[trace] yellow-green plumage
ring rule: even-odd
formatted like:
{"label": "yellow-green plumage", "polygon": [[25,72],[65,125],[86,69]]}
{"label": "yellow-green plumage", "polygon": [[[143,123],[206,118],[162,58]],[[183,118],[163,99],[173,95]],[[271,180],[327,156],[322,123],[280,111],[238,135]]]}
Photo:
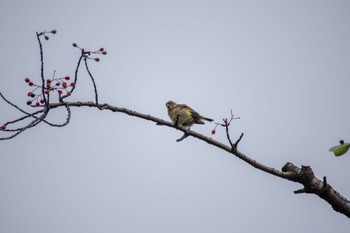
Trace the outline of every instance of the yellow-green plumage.
{"label": "yellow-green plumage", "polygon": [[185,127],[189,127],[194,124],[204,124],[203,120],[209,121],[213,121],[214,120],[200,115],[200,114],[188,106],[184,104],[177,104],[173,101],[169,101],[165,104],[168,110],[168,114],[173,123],[177,123],[177,125]]}

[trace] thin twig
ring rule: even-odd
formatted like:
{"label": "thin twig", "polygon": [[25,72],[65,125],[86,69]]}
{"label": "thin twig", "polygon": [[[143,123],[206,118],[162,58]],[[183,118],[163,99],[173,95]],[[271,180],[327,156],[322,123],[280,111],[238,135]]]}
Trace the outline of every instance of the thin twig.
{"label": "thin twig", "polygon": [[44,68],[44,58],[42,44],[40,38],[41,35],[43,35],[43,33],[36,33],[37,39],[39,44],[40,58],[41,67],[40,69],[40,73],[42,84],[42,94],[46,107],[48,107],[49,99],[49,95],[48,95],[46,100],[45,89],[45,85]]}
{"label": "thin twig", "polygon": [[23,110],[16,105],[11,102],[4,97],[0,91],[0,95],[3,100],[7,103],[21,112],[27,115],[29,115],[31,114]]}
{"label": "thin twig", "polygon": [[[25,114],[26,115],[19,118],[5,123],[7,125],[16,123],[24,120],[30,117],[34,117],[32,118],[37,119],[40,118],[36,116],[44,111],[44,109],[42,109],[32,113],[29,113],[20,108],[16,105],[11,102],[4,97],[0,91],[0,97],[7,103],[11,106],[12,106],[21,112]],[[47,124],[54,127],[62,127],[68,124],[71,116],[71,112],[70,111],[69,106],[66,106],[68,114],[65,122],[61,124],[57,124],[51,123],[44,119],[42,121]],[[21,127],[16,129],[12,129],[2,130],[5,131],[11,132],[16,131],[21,131],[23,127]]]}
{"label": "thin twig", "polygon": [[231,140],[229,132],[229,124],[226,120],[225,123],[226,135],[232,150],[236,149],[235,148],[235,147]]}
{"label": "thin twig", "polygon": [[236,150],[237,148],[239,143],[243,137],[244,136],[244,132],[243,134],[242,132],[238,140],[235,142],[234,147]]}
{"label": "thin twig", "polygon": [[20,128],[20,130],[19,130],[15,133],[10,136],[6,137],[1,137],[0,140],[8,140],[13,138],[17,136],[26,130],[35,126],[42,122],[46,117],[48,113],[48,108],[45,108],[45,110],[41,116],[35,119],[30,123],[24,127]]}
{"label": "thin twig", "polygon": [[[81,51],[81,54],[79,58],[75,69],[74,78],[74,85],[71,90],[70,93],[72,94],[75,89],[78,79],[78,73],[82,58],[84,57],[84,53],[85,55],[83,48]],[[70,95],[65,95],[60,98],[60,102],[63,102],[63,99],[67,98]]]}
{"label": "thin twig", "polygon": [[98,96],[96,84],[94,79],[89,69],[87,62],[87,58],[85,56],[84,60],[86,69],[90,77],[94,87],[95,97],[95,101],[97,105],[98,103]]}

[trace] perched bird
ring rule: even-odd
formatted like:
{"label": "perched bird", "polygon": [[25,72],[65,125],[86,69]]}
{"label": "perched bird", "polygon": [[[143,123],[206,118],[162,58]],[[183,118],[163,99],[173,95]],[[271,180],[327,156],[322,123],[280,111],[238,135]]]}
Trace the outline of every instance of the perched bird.
{"label": "perched bird", "polygon": [[184,104],[178,104],[173,101],[169,101],[166,103],[167,111],[168,109],[168,114],[173,123],[184,127],[189,127],[194,124],[204,124],[203,120],[209,121],[210,122],[214,120],[203,116],[202,116],[197,112],[188,106]]}

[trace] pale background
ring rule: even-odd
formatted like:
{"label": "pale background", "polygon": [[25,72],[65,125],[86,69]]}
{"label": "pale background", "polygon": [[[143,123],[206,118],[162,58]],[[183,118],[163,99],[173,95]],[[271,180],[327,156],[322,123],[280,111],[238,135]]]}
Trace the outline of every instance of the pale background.
{"label": "pale background", "polygon": [[[287,161],[299,165],[311,165],[318,177],[327,176],[330,185],[350,199],[350,153],[336,159],[328,150],[342,138],[349,142],[350,54],[350,1],[344,1],[143,1],[1,1],[0,9],[0,64],[1,68],[0,91],[11,100],[28,111],[26,93],[31,90],[23,81],[26,76],[39,82],[39,51],[35,35],[36,31],[56,29],[59,33],[44,42],[46,74],[49,78],[56,69],[56,76],[73,75],[79,52],[70,45],[74,42],[88,49],[104,48],[109,52],[99,63],[91,62],[90,67],[98,85],[100,101],[167,119],[165,104],[169,99],[190,105],[201,113],[218,121],[229,116],[230,109],[240,117],[231,127],[232,136],[235,140],[241,132],[245,133],[239,149],[253,158],[270,166],[281,168]],[[263,173],[218,149],[190,137],[178,144],[175,140],[183,135],[175,130],[121,114],[87,108],[73,109],[71,123],[65,128],[52,128],[44,124],[27,131],[11,141],[0,141],[0,232],[9,233],[34,232],[38,233],[59,232],[181,232],[185,233],[238,232],[350,232],[349,218],[333,211],[328,204],[316,196],[303,194],[294,195],[293,191],[302,186]],[[93,89],[85,71],[81,70],[78,86],[71,100],[93,100]],[[0,102],[0,124],[19,116],[19,112]],[[52,111],[49,119],[56,123],[65,121],[64,111]],[[214,124],[206,124],[192,127],[199,132],[209,136]],[[218,129],[214,139],[227,143],[223,129]]]}

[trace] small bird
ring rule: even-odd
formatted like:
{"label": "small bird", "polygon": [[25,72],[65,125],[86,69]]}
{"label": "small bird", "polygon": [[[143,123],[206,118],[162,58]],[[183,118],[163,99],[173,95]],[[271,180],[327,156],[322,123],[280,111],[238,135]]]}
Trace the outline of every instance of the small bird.
{"label": "small bird", "polygon": [[178,104],[173,101],[169,101],[166,103],[167,111],[168,109],[168,114],[173,123],[179,125],[179,126],[188,127],[188,128],[194,124],[206,124],[202,121],[205,120],[210,122],[214,120],[203,116],[202,116],[197,112],[190,107],[184,104]]}

